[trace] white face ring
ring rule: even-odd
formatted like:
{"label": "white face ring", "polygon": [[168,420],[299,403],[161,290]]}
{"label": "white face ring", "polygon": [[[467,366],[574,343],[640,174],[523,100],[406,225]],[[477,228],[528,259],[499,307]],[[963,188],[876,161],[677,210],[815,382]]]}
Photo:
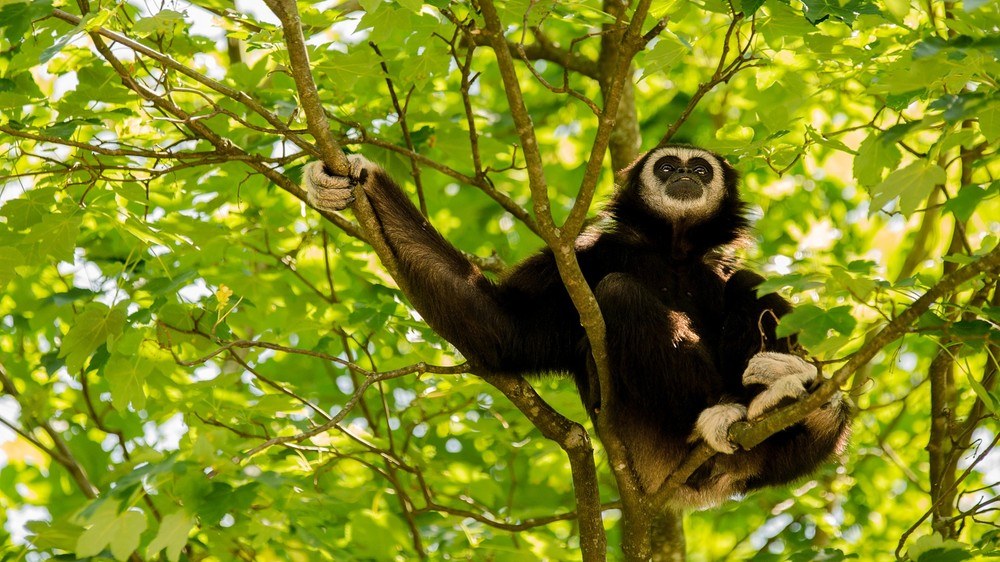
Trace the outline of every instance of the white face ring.
{"label": "white face ring", "polygon": [[[639,175],[639,196],[648,206],[669,220],[689,219],[698,220],[708,217],[718,208],[725,194],[724,170],[716,155],[702,149],[685,147],[664,147],[653,151],[649,154]],[[663,156],[674,156],[686,163],[695,158],[702,158],[708,162],[713,170],[713,176],[701,197],[690,199],[680,199],[669,196],[663,188],[663,181],[655,175],[655,165]]]}

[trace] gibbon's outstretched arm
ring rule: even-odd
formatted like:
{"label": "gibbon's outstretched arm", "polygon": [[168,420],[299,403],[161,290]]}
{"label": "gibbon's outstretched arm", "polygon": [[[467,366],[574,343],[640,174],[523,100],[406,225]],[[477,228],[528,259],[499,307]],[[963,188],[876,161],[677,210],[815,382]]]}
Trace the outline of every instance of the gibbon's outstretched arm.
{"label": "gibbon's outstretched arm", "polygon": [[381,168],[359,155],[350,155],[350,177],[329,175],[320,161],[311,163],[304,168],[303,180],[310,202],[322,210],[340,210],[353,203],[352,188],[360,182],[371,204],[385,240],[398,261],[399,272],[411,303],[435,331],[458,348],[472,365],[494,372],[519,372],[566,371],[571,370],[573,342],[563,341],[572,333],[575,311],[568,299],[550,254],[539,254],[523,263],[497,284],[493,282],[436,231],[411,202],[396,182]]}

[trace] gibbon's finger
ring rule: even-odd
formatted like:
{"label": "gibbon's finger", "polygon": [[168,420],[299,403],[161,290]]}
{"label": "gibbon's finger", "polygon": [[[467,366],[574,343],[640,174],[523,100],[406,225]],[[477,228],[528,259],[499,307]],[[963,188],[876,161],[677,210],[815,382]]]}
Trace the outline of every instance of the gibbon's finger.
{"label": "gibbon's finger", "polygon": [[303,175],[305,186],[309,190],[318,189],[342,189],[350,187],[350,178],[345,176],[332,175],[322,162],[318,161],[314,161],[305,166]]}
{"label": "gibbon's finger", "polygon": [[345,177],[329,175],[321,162],[312,162],[305,167],[303,175],[303,183],[307,193],[307,198],[310,204],[321,210],[336,211],[342,210],[349,206],[354,200],[351,180]]}

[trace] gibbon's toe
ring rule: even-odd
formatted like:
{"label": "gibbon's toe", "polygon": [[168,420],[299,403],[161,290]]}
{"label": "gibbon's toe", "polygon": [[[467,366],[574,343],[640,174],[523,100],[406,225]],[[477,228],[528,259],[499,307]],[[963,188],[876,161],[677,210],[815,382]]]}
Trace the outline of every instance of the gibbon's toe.
{"label": "gibbon's toe", "polygon": [[747,408],[741,404],[733,403],[727,403],[710,407],[701,412],[696,422],[694,431],[690,439],[691,442],[702,439],[718,452],[726,454],[732,454],[736,452],[737,446],[729,440],[728,433],[730,426],[734,423],[747,418]]}
{"label": "gibbon's toe", "polygon": [[756,384],[769,385],[787,376],[793,376],[806,386],[818,377],[818,371],[814,365],[797,356],[783,353],[767,352],[762,352],[753,356],[750,360],[748,366],[743,375],[743,383],[747,385]]}
{"label": "gibbon's toe", "polygon": [[794,375],[788,375],[769,384],[766,389],[756,396],[750,403],[747,414],[748,419],[756,419],[785,402],[799,399],[808,394],[802,382]]}

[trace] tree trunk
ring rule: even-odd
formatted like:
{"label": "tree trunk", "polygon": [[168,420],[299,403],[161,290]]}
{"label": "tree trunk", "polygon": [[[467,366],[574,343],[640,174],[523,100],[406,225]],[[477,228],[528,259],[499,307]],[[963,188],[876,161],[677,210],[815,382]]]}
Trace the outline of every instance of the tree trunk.
{"label": "tree trunk", "polygon": [[[677,562],[685,562],[686,551],[682,512],[666,511],[654,516],[642,505],[622,497],[623,529],[622,549],[627,560],[651,560]],[[630,164],[639,154],[642,139],[635,102],[635,90],[630,72],[624,85],[609,145],[612,169],[616,173]],[[601,50],[598,62],[599,81],[602,93],[606,97],[611,87],[612,74],[616,60],[621,53],[623,29],[613,24],[606,26],[601,41]],[[618,0],[604,0],[604,8],[607,13],[617,18],[623,17],[627,4]]]}
{"label": "tree trunk", "polygon": [[651,549],[652,553],[651,560],[655,562],[684,562],[686,553],[683,512],[668,510],[653,518],[651,525]]}

